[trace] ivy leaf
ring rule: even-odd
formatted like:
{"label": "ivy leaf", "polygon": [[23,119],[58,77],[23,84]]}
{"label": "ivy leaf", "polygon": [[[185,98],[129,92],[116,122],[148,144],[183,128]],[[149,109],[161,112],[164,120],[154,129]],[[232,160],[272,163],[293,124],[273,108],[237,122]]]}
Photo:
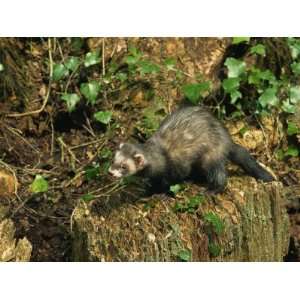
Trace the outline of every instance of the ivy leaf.
{"label": "ivy leaf", "polygon": [[59,64],[54,64],[53,69],[52,79],[55,81],[58,81],[67,76],[68,76],[69,72],[69,71],[65,66],[65,65],[61,63]]}
{"label": "ivy leaf", "polygon": [[99,164],[94,164],[96,165],[86,167],[85,170],[85,177],[87,181],[90,181],[96,179],[100,174],[100,169]]}
{"label": "ivy leaf", "polygon": [[299,155],[299,150],[296,146],[292,145],[290,146],[289,146],[287,151],[285,152],[285,156],[289,156],[296,157]]}
{"label": "ivy leaf", "polygon": [[300,86],[294,86],[290,88],[290,95],[289,93],[290,98],[290,102],[294,104],[298,103],[300,100]]}
{"label": "ivy leaf", "polygon": [[167,70],[174,70],[174,68],[176,64],[176,60],[173,58],[166,58],[164,61],[164,65],[166,66]]}
{"label": "ivy leaf", "polygon": [[258,44],[256,45],[251,47],[250,52],[252,54],[257,54],[263,56],[267,55],[266,54],[265,46],[262,44]]}
{"label": "ivy leaf", "polygon": [[298,124],[296,124],[293,122],[288,122],[287,134],[290,136],[296,134],[298,134],[300,130],[299,129],[297,125]]}
{"label": "ivy leaf", "polygon": [[139,62],[139,68],[142,75],[150,73],[153,74],[158,73],[160,71],[160,67],[157,65],[149,61],[144,60]]}
{"label": "ivy leaf", "polygon": [[191,252],[188,250],[180,250],[178,253],[178,258],[182,261],[186,262],[191,261]]}
{"label": "ivy leaf", "polygon": [[99,51],[94,51],[92,52],[88,52],[85,57],[84,64],[85,67],[88,67],[99,63],[100,61]]}
{"label": "ivy leaf", "polygon": [[256,85],[256,86],[260,84],[260,82],[264,80],[269,82],[270,84],[274,85],[278,82],[277,81],[273,73],[269,70],[265,70],[263,71],[259,69],[255,68],[253,68],[250,73],[248,77],[248,83]]}
{"label": "ivy leaf", "polygon": [[242,93],[241,95],[240,91],[235,90],[234,92],[233,90],[230,94],[231,102],[230,100],[231,104],[235,104],[238,99],[242,98]]}
{"label": "ivy leaf", "polygon": [[240,83],[240,79],[238,78],[228,78],[224,80],[223,79],[222,86],[224,89],[226,93],[231,93],[233,91],[237,90],[239,87]]}
{"label": "ivy leaf", "polygon": [[300,63],[295,62],[294,61],[291,65],[292,70],[295,75],[300,75]]}
{"label": "ivy leaf", "polygon": [[188,100],[194,104],[197,104],[199,101],[200,97],[202,97],[204,93],[210,90],[210,82],[202,82],[204,83],[188,84],[184,85],[183,88],[183,92],[185,96]]}
{"label": "ivy leaf", "polygon": [[137,64],[137,63],[139,59],[138,57],[132,56],[129,56],[125,57],[125,62],[129,65],[133,65]]}
{"label": "ivy leaf", "polygon": [[82,83],[80,86],[80,90],[81,92],[89,102],[93,105],[95,104],[97,97],[101,89],[101,88],[100,84],[96,81],[92,81],[87,83]]}
{"label": "ivy leaf", "polygon": [[224,64],[228,69],[228,76],[229,78],[233,78],[238,77],[244,73],[245,73],[246,67],[246,63],[243,61],[230,57],[228,58],[227,58]]}
{"label": "ivy leaf", "polygon": [[179,184],[175,184],[175,185],[170,186],[170,189],[169,190],[175,195],[182,190],[183,190],[183,186]]}
{"label": "ivy leaf", "polygon": [[276,106],[279,104],[279,100],[276,94],[277,92],[277,88],[275,87],[269,87],[271,88],[267,88],[259,98],[259,102],[263,108],[267,107],[268,106]]}
{"label": "ivy leaf", "polygon": [[292,59],[296,59],[299,56],[300,52],[300,43],[299,39],[293,38],[288,38],[288,44],[290,48],[292,57],[294,58]]}
{"label": "ivy leaf", "polygon": [[233,37],[233,41],[232,44],[238,44],[246,42],[247,44],[250,40],[250,37]]}
{"label": "ivy leaf", "polygon": [[282,110],[288,113],[293,114],[296,112],[296,108],[295,105],[290,104],[290,101],[289,100],[285,100],[284,102],[283,100],[282,107],[281,105]]}
{"label": "ivy leaf", "polygon": [[65,101],[66,101],[67,105],[67,108],[69,112],[71,112],[75,109],[76,105],[80,100],[80,97],[76,94],[75,93],[69,94],[66,93],[62,95],[61,99]]}
{"label": "ivy leaf", "polygon": [[35,193],[47,192],[48,190],[48,184],[47,180],[43,178],[44,177],[40,175],[36,175],[36,176],[30,187],[32,192]]}
{"label": "ivy leaf", "polygon": [[66,60],[65,65],[69,70],[70,70],[74,72],[78,67],[80,65],[80,61],[78,57],[70,57]]}
{"label": "ivy leaf", "polygon": [[106,125],[110,122],[112,116],[112,112],[110,111],[98,111],[98,112],[94,114],[94,118],[99,122]]}
{"label": "ivy leaf", "polygon": [[126,73],[120,72],[118,72],[115,77],[116,77],[116,79],[120,80],[122,82],[126,81],[128,77]]}
{"label": "ivy leaf", "polygon": [[134,56],[141,56],[141,54],[136,47],[130,46],[128,50],[130,51],[128,52]]}
{"label": "ivy leaf", "polygon": [[4,68],[3,64],[0,63],[0,72],[4,70]]}
{"label": "ivy leaf", "polygon": [[238,78],[227,78],[222,82],[222,86],[224,90],[227,94],[230,94],[232,104],[235,104],[237,100],[238,99],[242,97],[242,95],[238,89],[240,84],[240,79]]}

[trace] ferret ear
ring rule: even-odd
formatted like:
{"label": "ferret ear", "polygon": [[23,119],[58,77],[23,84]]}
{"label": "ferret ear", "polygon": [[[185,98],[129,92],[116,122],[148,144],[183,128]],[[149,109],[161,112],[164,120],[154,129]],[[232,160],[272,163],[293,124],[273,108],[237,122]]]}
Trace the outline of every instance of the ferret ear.
{"label": "ferret ear", "polygon": [[121,149],[124,145],[124,143],[120,143],[119,145],[119,149]]}
{"label": "ferret ear", "polygon": [[139,153],[138,153],[134,155],[134,160],[136,163],[138,167],[143,167],[145,164],[145,158],[143,154]]}

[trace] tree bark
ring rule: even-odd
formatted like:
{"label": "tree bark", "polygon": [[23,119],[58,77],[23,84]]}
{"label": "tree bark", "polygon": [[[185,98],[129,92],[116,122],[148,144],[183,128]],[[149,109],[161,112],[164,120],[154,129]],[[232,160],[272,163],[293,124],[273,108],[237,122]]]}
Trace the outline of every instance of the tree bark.
{"label": "tree bark", "polygon": [[[113,197],[104,205],[97,205],[82,203],[78,205],[73,214],[73,260],[78,261],[176,261],[180,260],[203,261],[282,261],[288,250],[289,240],[289,219],[286,211],[283,189],[280,183],[275,182],[268,184],[258,183],[253,178],[245,177],[230,178],[226,192],[218,195],[206,195],[203,203],[194,212],[174,212],[174,206],[177,200],[172,198],[162,199],[164,195],[156,195],[151,198],[152,202],[146,204],[142,201],[120,203]],[[204,218],[208,212],[218,216],[225,229],[217,234]],[[188,257],[183,253],[189,253]]]}

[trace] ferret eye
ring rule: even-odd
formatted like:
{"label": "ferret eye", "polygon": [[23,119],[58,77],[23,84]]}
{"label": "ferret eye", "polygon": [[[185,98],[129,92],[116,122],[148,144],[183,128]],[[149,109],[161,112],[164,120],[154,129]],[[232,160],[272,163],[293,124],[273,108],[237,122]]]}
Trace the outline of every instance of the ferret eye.
{"label": "ferret eye", "polygon": [[122,166],[121,164],[121,169],[123,170],[127,170],[127,165],[123,164]]}

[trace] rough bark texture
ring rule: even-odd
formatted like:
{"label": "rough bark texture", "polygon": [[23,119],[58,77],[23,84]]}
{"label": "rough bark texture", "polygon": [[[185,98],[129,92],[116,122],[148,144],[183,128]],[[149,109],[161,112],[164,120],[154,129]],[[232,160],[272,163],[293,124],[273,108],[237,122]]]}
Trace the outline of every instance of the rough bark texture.
{"label": "rough bark texture", "polygon": [[19,262],[24,261],[29,261],[31,256],[32,248],[32,244],[28,241],[26,237],[17,241],[15,237],[15,230],[16,232],[15,226],[12,220],[4,217],[5,213],[6,213],[4,208],[0,206],[0,262],[15,261]]}
{"label": "rough bark texture", "polygon": [[[191,261],[282,261],[288,250],[289,238],[289,219],[284,206],[283,188],[279,183],[264,184],[258,183],[253,178],[245,177],[243,178],[232,178],[229,182],[227,191],[223,195],[213,196],[205,196],[205,200],[196,211],[189,213],[174,212],[175,199],[168,198],[164,200],[162,195],[153,196],[151,202],[146,205],[141,201],[123,203],[115,197],[110,199],[105,205],[88,205],[82,202],[75,210],[73,216],[73,260],[79,261],[179,261],[183,249],[191,253]],[[221,234],[214,234],[203,217],[208,211],[217,214],[224,224],[224,229]]]}

